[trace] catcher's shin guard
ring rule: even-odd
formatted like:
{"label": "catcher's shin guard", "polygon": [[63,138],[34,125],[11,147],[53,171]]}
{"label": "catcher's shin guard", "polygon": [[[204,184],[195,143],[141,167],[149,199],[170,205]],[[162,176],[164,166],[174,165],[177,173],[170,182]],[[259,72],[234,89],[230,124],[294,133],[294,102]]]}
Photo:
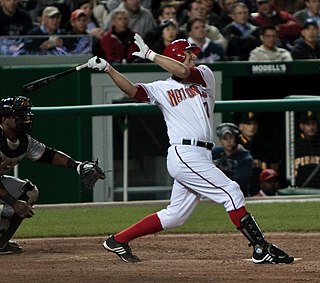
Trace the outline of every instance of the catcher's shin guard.
{"label": "catcher's shin guard", "polygon": [[[23,220],[18,214],[14,212],[13,208],[9,204],[4,204],[3,209],[1,213],[0,224],[1,229],[0,232],[0,249],[9,241],[16,231],[21,224]],[[29,181],[27,179],[25,185],[21,189],[23,193],[21,195],[18,199],[26,201],[32,205],[34,204],[38,197],[38,188]]]}
{"label": "catcher's shin guard", "polygon": [[249,241],[250,242],[249,246],[253,246],[257,245],[262,246],[266,243],[266,241],[263,234],[258,225],[253,217],[250,213],[247,213],[241,218],[240,223],[241,226],[240,229],[243,234]]}

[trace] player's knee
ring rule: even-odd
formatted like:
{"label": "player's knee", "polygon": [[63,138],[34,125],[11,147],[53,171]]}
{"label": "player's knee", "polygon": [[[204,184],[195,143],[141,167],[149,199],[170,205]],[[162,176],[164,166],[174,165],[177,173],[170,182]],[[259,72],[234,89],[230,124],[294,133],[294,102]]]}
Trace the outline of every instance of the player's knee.
{"label": "player's knee", "polygon": [[165,213],[163,210],[162,214],[163,213],[161,217],[160,215],[160,220],[162,225],[164,229],[168,229],[177,227],[181,226],[185,224],[188,218],[189,217],[184,217],[183,215],[179,215],[179,213],[175,214],[171,214],[166,211]]}
{"label": "player's knee", "polygon": [[25,185],[21,188],[22,192],[22,195],[18,198],[20,199],[28,202],[29,204],[34,205],[38,198],[39,192],[37,188],[33,183],[26,179],[26,181]]}
{"label": "player's knee", "polygon": [[229,186],[231,186],[228,188],[228,192],[231,197],[227,199],[224,205],[227,211],[235,209],[237,209],[244,206],[245,204],[245,199],[240,187],[236,182],[232,181]]}

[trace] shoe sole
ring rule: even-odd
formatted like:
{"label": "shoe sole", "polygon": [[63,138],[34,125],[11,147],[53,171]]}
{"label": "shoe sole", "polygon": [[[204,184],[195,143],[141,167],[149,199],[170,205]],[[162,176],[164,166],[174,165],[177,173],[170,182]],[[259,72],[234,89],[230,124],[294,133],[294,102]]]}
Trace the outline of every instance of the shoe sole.
{"label": "shoe sole", "polygon": [[108,246],[106,241],[103,242],[103,247],[109,252],[115,253],[120,259],[127,263],[129,263],[129,261],[122,257],[120,253],[119,255],[119,252],[124,253],[125,253],[125,251],[123,247],[120,247],[112,249],[112,248]]}
{"label": "shoe sole", "polygon": [[287,258],[287,262],[277,262],[279,263],[272,261],[273,259],[273,257],[269,255],[266,255],[263,259],[259,260],[255,259],[252,257],[252,262],[256,264],[289,264],[293,262],[294,260],[294,258],[293,257],[289,257]]}
{"label": "shoe sole", "polygon": [[18,254],[22,253],[22,250],[18,251],[3,251],[5,252],[0,251],[0,255],[16,254]]}

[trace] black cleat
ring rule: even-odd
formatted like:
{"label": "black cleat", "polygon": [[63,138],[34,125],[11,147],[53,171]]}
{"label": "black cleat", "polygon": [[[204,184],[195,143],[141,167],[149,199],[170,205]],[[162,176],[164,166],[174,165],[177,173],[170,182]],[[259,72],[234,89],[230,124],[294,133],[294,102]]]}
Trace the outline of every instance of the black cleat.
{"label": "black cleat", "polygon": [[23,252],[21,247],[17,242],[10,240],[1,248],[0,249],[0,255],[3,254],[14,254]]}
{"label": "black cleat", "polygon": [[127,243],[126,244],[120,243],[115,240],[113,235],[110,235],[103,243],[103,247],[110,252],[112,252],[118,255],[124,262],[128,262],[132,263],[139,262],[140,260],[137,256],[133,255],[131,249]]}
{"label": "black cleat", "polygon": [[259,245],[255,245],[253,253],[252,260],[252,261],[257,264],[267,263],[274,264],[289,264],[293,262],[294,261],[294,257],[290,256],[276,246],[270,243],[266,243],[262,249]]}

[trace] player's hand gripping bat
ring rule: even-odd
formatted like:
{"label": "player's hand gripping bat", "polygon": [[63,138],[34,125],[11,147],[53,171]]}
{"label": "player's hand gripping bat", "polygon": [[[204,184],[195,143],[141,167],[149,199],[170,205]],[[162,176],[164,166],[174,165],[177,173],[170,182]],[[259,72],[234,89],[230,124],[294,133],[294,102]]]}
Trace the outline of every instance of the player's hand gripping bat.
{"label": "player's hand gripping bat", "polygon": [[22,86],[22,87],[24,94],[27,94],[33,91],[43,87],[61,78],[70,74],[71,73],[78,71],[87,67],[87,63],[85,63],[83,64],[78,66],[59,73],[48,76],[37,80],[26,84]]}

